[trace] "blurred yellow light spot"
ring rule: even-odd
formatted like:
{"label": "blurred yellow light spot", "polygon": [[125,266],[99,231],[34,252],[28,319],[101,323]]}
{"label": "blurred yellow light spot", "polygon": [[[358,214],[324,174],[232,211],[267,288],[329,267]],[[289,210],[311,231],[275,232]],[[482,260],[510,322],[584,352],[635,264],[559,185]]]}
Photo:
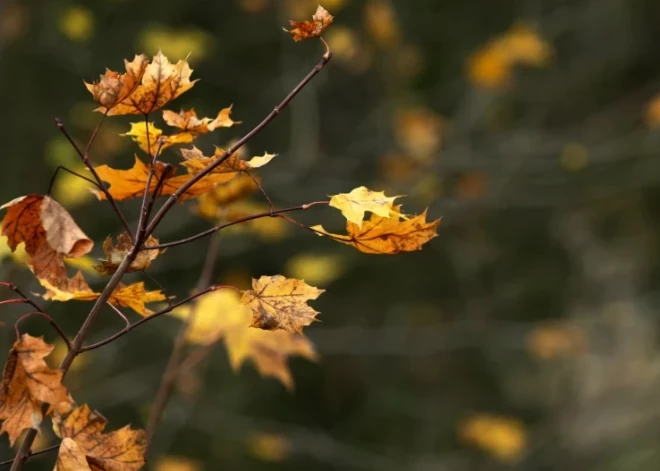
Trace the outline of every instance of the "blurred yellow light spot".
{"label": "blurred yellow light spot", "polygon": [[239,7],[244,11],[248,13],[260,13],[267,9],[270,5],[270,0],[239,0]]}
{"label": "blurred yellow light spot", "polygon": [[419,163],[416,161],[403,154],[395,152],[389,152],[380,159],[380,171],[383,178],[394,181],[403,182],[410,180],[414,178],[419,167]]}
{"label": "blurred yellow light spot", "polygon": [[527,347],[531,354],[540,359],[546,360],[573,354],[584,350],[586,344],[586,340],[583,331],[574,325],[563,323],[555,323],[557,324],[544,325],[537,327],[527,335]]}
{"label": "blurred yellow light spot", "polygon": [[440,116],[431,110],[419,107],[421,108],[402,109],[395,113],[393,127],[398,142],[405,151],[415,158],[421,160],[427,160],[433,157],[440,147],[442,142],[443,120]]}
{"label": "blurred yellow light spot", "polygon": [[[53,193],[54,198],[60,203],[65,206],[71,207],[78,206],[92,200],[96,200],[90,189],[94,187],[91,183],[70,173],[64,171],[60,171],[57,176],[54,184]],[[85,168],[77,166],[71,169],[82,175],[89,175]]]}
{"label": "blurred yellow light spot", "polygon": [[88,256],[82,256],[84,257],[72,258],[65,258],[65,263],[69,266],[78,270],[81,270],[87,274],[94,276],[99,276],[98,272],[93,268],[98,262],[98,261]]}
{"label": "blurred yellow light spot", "polygon": [[566,145],[559,156],[560,164],[565,170],[574,172],[582,170],[587,167],[589,159],[589,154],[588,150],[584,145],[577,143],[572,143],[567,145]]}
{"label": "blurred yellow light spot", "polygon": [[388,47],[400,41],[401,34],[396,13],[393,9],[391,3],[385,0],[371,0],[366,4],[364,14],[366,28],[376,43],[381,46]]}
{"label": "blurred yellow light spot", "polygon": [[502,50],[492,47],[486,47],[477,51],[468,58],[467,69],[467,73],[470,80],[477,85],[486,88],[499,88],[509,83],[512,75],[512,68],[507,56]]}
{"label": "blurred yellow light spot", "polygon": [[53,167],[60,165],[72,168],[80,164],[80,158],[66,138],[58,136],[47,141],[44,154],[46,163]]}
{"label": "blurred yellow light spot", "polygon": [[325,37],[334,55],[342,61],[350,61],[354,59],[358,52],[358,39],[354,31],[347,27],[341,26],[334,26],[326,31]]}
{"label": "blurred yellow light spot", "polygon": [[172,60],[177,60],[185,58],[190,54],[189,61],[191,62],[203,60],[211,51],[212,47],[212,38],[207,32],[197,29],[177,30],[161,26],[155,26],[148,28],[142,32],[138,41],[140,48],[149,53],[156,53],[159,49]]}
{"label": "blurred yellow light spot", "polygon": [[516,461],[523,453],[527,445],[527,440],[525,428],[522,422],[518,419],[487,414],[480,414],[469,417],[459,424],[459,434],[462,440],[489,453],[501,461],[510,462]]}
{"label": "blurred yellow light spot", "polygon": [[17,246],[15,251],[12,252],[7,242],[8,238],[5,236],[0,236],[0,260],[10,257],[16,262],[20,264],[27,262],[28,256],[25,250],[25,244],[21,243]]}
{"label": "blurred yellow light spot", "polygon": [[300,254],[290,259],[286,266],[286,271],[291,277],[304,280],[309,284],[318,285],[326,285],[341,276],[345,269],[345,262],[341,256],[329,254]]}
{"label": "blurred yellow light spot", "polygon": [[94,33],[94,17],[92,12],[87,8],[80,6],[72,6],[65,9],[60,17],[59,24],[59,31],[70,40],[74,42],[85,42],[91,39]]}
{"label": "blurred yellow light spot", "polygon": [[201,471],[202,467],[199,463],[183,457],[170,455],[159,458],[156,462],[154,468],[155,471]]}
{"label": "blurred yellow light spot", "polygon": [[284,460],[290,455],[291,448],[290,443],[286,438],[280,435],[272,433],[257,433],[247,438],[247,446],[252,455],[264,461],[277,462]]}
{"label": "blurred yellow light spot", "polygon": [[660,125],[660,94],[652,99],[647,105],[645,114],[645,118],[646,124],[650,127],[656,127]]}
{"label": "blurred yellow light spot", "polygon": [[477,199],[483,196],[487,188],[487,178],[483,173],[476,171],[471,171],[460,176],[456,185],[456,192],[458,197],[465,199]]}

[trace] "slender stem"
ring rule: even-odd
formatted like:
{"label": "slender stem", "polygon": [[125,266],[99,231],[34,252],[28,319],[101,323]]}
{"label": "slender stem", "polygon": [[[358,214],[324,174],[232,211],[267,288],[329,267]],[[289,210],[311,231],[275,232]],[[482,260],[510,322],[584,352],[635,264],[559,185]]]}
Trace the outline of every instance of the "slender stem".
{"label": "slender stem", "polygon": [[18,326],[26,319],[32,316],[36,315],[45,318],[57,332],[66,344],[70,349],[71,343],[66,335],[60,327],[59,327],[51,316],[41,311],[33,311],[23,315],[14,323],[14,327],[17,339],[18,341],[20,338],[20,332]]}
{"label": "slender stem", "polygon": [[328,204],[328,201],[315,202],[277,210],[271,210],[237,219],[236,220],[220,224],[192,236],[178,240],[161,244],[145,246],[140,249],[145,250],[166,248],[185,244],[204,237],[231,226],[249,221],[267,217],[273,217],[285,213],[296,211],[305,210],[312,206],[320,204]]}
{"label": "slender stem", "polygon": [[[59,449],[60,445],[61,444],[57,444],[36,452],[32,452],[27,456],[29,457],[36,456],[42,454]],[[1,462],[0,461],[0,466],[5,466],[9,464],[12,464],[15,460],[16,459],[12,459]]]}
{"label": "slender stem", "polygon": [[93,165],[90,162],[88,156],[88,152],[95,137],[104,119],[100,121],[93,133],[91,138],[86,147],[86,151],[83,152],[68,132],[64,126],[64,123],[59,118],[55,118],[55,121],[58,127],[70,143],[82,160],[85,165],[92,174],[100,189],[102,191],[114,210],[128,234],[132,236],[132,232],[127,220],[121,211],[113,197],[101,179]]}
{"label": "slender stem", "polygon": [[234,288],[227,286],[213,286],[194,294],[184,299],[150,315],[135,322],[127,326],[120,331],[101,341],[80,348],[79,354],[81,353],[97,349],[114,341],[130,332],[143,324],[170,312],[180,306],[184,305],[201,296],[209,292],[225,288]]}
{"label": "slender stem", "polygon": [[91,179],[86,177],[63,166],[59,165],[56,168],[51,179],[46,195],[50,195],[52,191],[56,178],[60,170],[65,171],[86,181],[92,184],[101,190],[103,189],[99,184]]}
{"label": "slender stem", "polygon": [[[185,344],[185,335],[190,325],[194,322],[198,312],[193,304],[188,315],[181,325],[174,341],[173,347],[156,394],[153,407],[146,427],[147,443],[151,444],[159,423],[160,422],[169,398],[172,387],[178,375],[182,355]],[[217,233],[210,241],[201,273],[197,284],[196,291],[203,291],[211,282],[216,261],[219,253],[220,245],[220,237]]]}
{"label": "slender stem", "polygon": [[147,226],[146,221],[148,217],[148,213],[149,209],[152,205],[155,198],[155,193],[152,198],[150,190],[155,171],[155,166],[157,158],[157,154],[152,156],[150,143],[149,124],[149,119],[148,114],[144,114],[147,145],[147,151],[149,158],[150,164],[141,205],[137,234],[135,239],[144,239],[144,233]]}
{"label": "slender stem", "polygon": [[228,158],[266,127],[291,101],[325,66],[330,60],[333,54],[327,49],[321,60],[307,75],[287,96],[280,104],[275,107],[265,119],[232,146],[223,154],[206,168],[192,177],[169,197],[151,221],[146,230],[147,236],[152,234],[155,229],[165,215],[178,199],[182,195],[190,188],[200,180],[210,173],[215,168],[220,165]]}

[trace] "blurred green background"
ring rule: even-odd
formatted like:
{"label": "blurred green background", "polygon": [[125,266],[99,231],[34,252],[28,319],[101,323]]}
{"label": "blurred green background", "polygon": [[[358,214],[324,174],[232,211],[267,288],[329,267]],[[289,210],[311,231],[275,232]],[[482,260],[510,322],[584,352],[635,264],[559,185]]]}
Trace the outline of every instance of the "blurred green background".
{"label": "blurred green background", "polygon": [[[234,375],[223,346],[179,379],[150,452],[148,468],[160,471],[237,470],[656,470],[660,468],[660,354],[658,345],[660,166],[658,158],[660,115],[660,4],[653,0],[326,0],[323,4],[336,18],[325,35],[336,57],[282,115],[248,145],[253,155],[274,151],[281,155],[259,174],[278,207],[306,203],[362,185],[403,196],[404,210],[444,217],[437,237],[420,252],[390,256],[369,256],[292,226],[266,225],[223,235],[214,281],[244,283],[251,276],[282,274],[301,278],[328,291],[315,304],[323,320],[305,330],[321,354],[319,363],[291,359],[295,390],[290,393],[273,378],[261,378],[249,362]],[[294,42],[282,30],[289,19],[309,19],[317,4],[308,0],[136,1],[0,0],[0,158],[2,162],[1,200],[44,191],[57,164],[80,170],[78,159],[53,123],[59,116],[80,143],[87,140],[99,117],[85,86],[107,68],[121,71],[123,58],[162,50],[173,61],[188,56],[199,83],[168,108],[193,107],[205,117],[232,103],[241,126],[215,132],[196,143],[209,155],[213,145],[223,146],[259,122],[317,62],[324,49],[315,41]],[[180,321],[167,316],[79,359],[65,381],[77,401],[101,410],[115,430],[126,423],[143,428]],[[98,202],[78,180],[63,175],[55,194],[97,244],[92,256],[101,257],[101,240],[121,230],[109,206]],[[209,240],[171,249],[148,270],[172,296],[185,297],[195,285]],[[108,118],[91,154],[95,162],[130,168],[137,148],[124,134],[135,117]],[[164,241],[185,237],[210,226],[186,204],[177,206],[155,234]],[[75,333],[90,305],[49,303],[47,309],[69,333]],[[30,273],[5,250],[0,274],[28,291],[42,292]],[[0,349],[7,352],[14,340],[12,323],[26,309],[4,306]],[[302,221],[338,228],[342,221],[333,210],[318,209],[300,216]],[[122,327],[110,310],[96,323],[93,338],[100,339]],[[30,461],[25,469],[53,469],[54,452]],[[37,319],[23,324],[22,330],[56,339]],[[0,442],[0,460],[13,457],[5,435]],[[42,448],[57,442],[47,429],[37,442]],[[121,203],[135,223],[137,202]],[[103,278],[87,275],[95,288],[102,288]]]}

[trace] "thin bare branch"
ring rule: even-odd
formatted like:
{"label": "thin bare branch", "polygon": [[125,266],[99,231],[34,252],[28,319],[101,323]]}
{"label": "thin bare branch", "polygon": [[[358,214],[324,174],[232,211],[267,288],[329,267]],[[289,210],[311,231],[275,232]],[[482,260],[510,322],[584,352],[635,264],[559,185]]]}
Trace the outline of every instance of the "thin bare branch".
{"label": "thin bare branch", "polygon": [[49,195],[51,194],[56,178],[60,170],[65,171],[86,181],[92,184],[101,190],[103,189],[99,184],[91,179],[86,177],[63,166],[59,165],[56,168],[51,178],[49,186],[46,194]]}
{"label": "thin bare branch", "polygon": [[[43,454],[59,449],[60,445],[59,443],[57,444],[49,447],[35,452],[31,452],[26,458],[26,459],[35,456]],[[5,466],[10,464],[14,464],[15,458],[1,462],[0,463],[0,467]]]}

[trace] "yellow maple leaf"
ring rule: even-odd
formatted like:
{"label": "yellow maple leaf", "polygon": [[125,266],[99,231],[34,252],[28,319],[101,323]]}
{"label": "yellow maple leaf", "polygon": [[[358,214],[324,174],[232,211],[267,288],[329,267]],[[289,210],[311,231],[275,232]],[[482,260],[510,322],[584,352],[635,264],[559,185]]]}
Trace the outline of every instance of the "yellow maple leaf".
{"label": "yellow maple leaf", "polygon": [[4,367],[2,385],[0,389],[0,420],[4,420],[0,433],[7,432],[12,446],[25,428],[38,428],[42,420],[41,403],[57,404],[69,401],[69,395],[66,388],[61,383],[63,373],[58,369],[51,369],[43,359],[53,351],[54,346],[45,342],[42,338],[33,337],[25,333],[14,343]]}
{"label": "yellow maple leaf", "polygon": [[500,460],[507,462],[516,461],[524,451],[527,445],[527,438],[523,423],[518,419],[488,414],[479,414],[467,418],[459,424],[459,434],[461,439],[490,453]]}
{"label": "yellow maple leaf", "polygon": [[[140,469],[145,464],[146,440],[146,434],[141,430],[133,430],[127,426],[109,433],[103,433],[108,421],[97,412],[92,410],[85,404],[71,411],[64,420],[59,414],[55,414],[53,421],[54,430],[63,440],[58,457],[58,471],[83,471],[87,469],[95,471],[132,471]],[[64,465],[86,463],[89,468],[59,468],[61,458]]]}
{"label": "yellow maple leaf", "polygon": [[148,58],[144,55],[136,55],[133,61],[124,60],[126,73],[122,74],[110,70],[106,70],[105,74],[101,75],[99,81],[91,84],[85,82],[85,85],[95,100],[106,109],[111,109],[118,104],[124,101],[135,89],[141,82],[148,64]]}
{"label": "yellow maple leaf", "polygon": [[187,111],[182,110],[178,113],[168,110],[163,110],[163,119],[169,126],[176,127],[182,130],[196,135],[209,133],[220,127],[230,127],[234,125],[241,124],[241,121],[235,121],[231,119],[232,105],[219,111],[215,118],[198,118],[194,108]]}
{"label": "yellow maple leaf", "polygon": [[[221,164],[214,168],[211,173],[216,174],[220,174],[233,173],[261,167],[265,165],[278,155],[266,153],[262,156],[254,157],[248,161],[241,159],[238,153],[234,153],[223,161]],[[188,169],[189,173],[194,174],[203,170],[219,158],[226,152],[223,149],[216,147],[213,157],[204,156],[200,149],[194,147],[191,149],[182,149],[181,153],[185,160],[180,164]]]}
{"label": "yellow maple leaf", "polygon": [[60,301],[78,300],[83,301],[92,301],[98,298],[99,294],[91,289],[85,279],[81,271],[78,271],[74,277],[63,280],[57,285],[46,279],[37,278],[41,285],[47,290],[45,294],[40,296],[47,300]]}
{"label": "yellow maple leaf", "polygon": [[[117,243],[113,246],[112,237],[107,237],[103,244],[103,248],[106,258],[100,260],[100,263],[94,267],[98,272],[105,275],[114,273],[125,258],[133,248],[133,243],[129,234],[123,232],[117,236]],[[164,249],[148,249],[139,251],[134,261],[130,265],[127,272],[145,269],[149,267],[152,261],[165,251]],[[158,240],[152,236],[149,236],[143,245],[148,246],[158,245]]]}
{"label": "yellow maple leaf", "polygon": [[[113,169],[105,164],[95,168],[101,179],[110,184],[109,193],[117,200],[122,200],[143,196],[148,178],[149,168],[136,155],[134,166],[128,170]],[[183,175],[177,176],[171,171],[165,175],[165,165],[160,162],[157,162],[149,190],[150,194],[154,192],[160,179],[165,178],[160,195],[165,196],[171,195],[190,179],[191,175]],[[212,189],[218,184],[226,182],[232,178],[233,174],[213,174],[206,176],[196,183],[181,196],[179,200],[183,200],[204,194]],[[105,195],[99,191],[93,191],[100,200],[105,199]]]}
{"label": "yellow maple leaf", "polygon": [[[360,227],[356,224],[348,221],[346,227],[347,235],[330,233],[319,224],[310,228],[319,234],[329,236],[337,241],[354,247],[362,252],[372,254],[393,254],[411,251],[420,250],[423,244],[437,236],[436,232],[441,220],[426,222],[426,210],[421,214],[402,221],[398,217],[392,218],[384,218],[375,214]],[[394,205],[393,210],[398,212],[401,208]]]}
{"label": "yellow maple leaf", "polygon": [[298,41],[310,38],[319,37],[328,26],[332,23],[334,19],[332,15],[319,4],[313,16],[312,21],[295,21],[291,20],[290,23],[293,29],[289,30],[284,29],[284,31],[290,33],[294,41]]}
{"label": "yellow maple leaf", "polygon": [[[194,86],[196,80],[190,81],[192,70],[187,61],[181,60],[173,65],[160,51],[146,66],[138,84],[122,99],[115,102],[110,101],[111,105],[104,105],[98,98],[97,101],[103,105],[96,110],[105,113],[110,116],[132,114],[146,115],[161,108]],[[87,85],[96,100],[97,94]]]}
{"label": "yellow maple leaf", "polygon": [[160,301],[164,301],[168,298],[159,290],[147,291],[144,286],[144,282],[138,282],[128,285],[120,284],[109,298],[110,302],[115,305],[132,309],[141,315],[146,317],[154,312],[147,308],[146,309],[145,304]]}
{"label": "yellow maple leaf", "polygon": [[131,129],[126,133],[121,134],[121,136],[130,136],[134,142],[136,142],[140,148],[151,156],[155,156],[158,151],[162,152],[166,149],[175,145],[189,143],[193,141],[194,137],[191,133],[183,132],[163,137],[162,130],[158,128],[150,121],[148,127],[145,122],[138,122],[136,123],[131,123]]}
{"label": "yellow maple leaf", "polygon": [[313,322],[318,312],[308,305],[307,301],[316,299],[325,291],[306,284],[303,280],[290,279],[280,275],[264,276],[252,280],[252,290],[244,291],[240,301],[251,309],[252,315],[251,327],[255,327],[265,330],[276,330],[281,329],[289,332],[302,334],[302,329]]}
{"label": "yellow maple leaf", "polygon": [[347,220],[361,227],[366,210],[384,218],[399,217],[399,213],[393,210],[393,201],[400,196],[386,197],[384,192],[380,192],[372,191],[363,186],[351,190],[351,193],[343,193],[332,196],[329,205],[340,210]]}

